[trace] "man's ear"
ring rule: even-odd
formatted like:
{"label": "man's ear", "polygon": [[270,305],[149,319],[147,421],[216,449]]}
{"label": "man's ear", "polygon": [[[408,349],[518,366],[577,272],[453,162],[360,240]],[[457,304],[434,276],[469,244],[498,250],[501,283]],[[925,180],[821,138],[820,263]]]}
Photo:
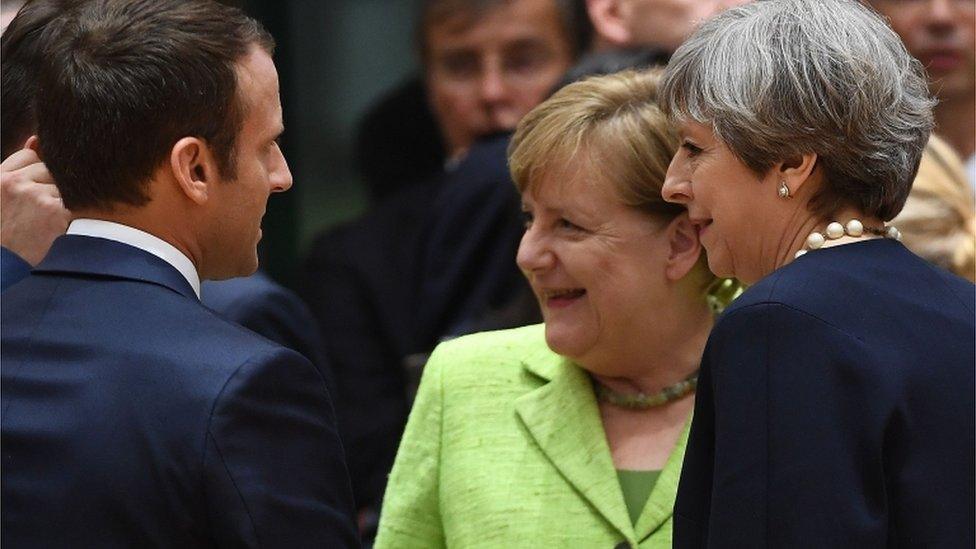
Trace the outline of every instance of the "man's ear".
{"label": "man's ear", "polygon": [[213,156],[205,140],[195,137],[184,137],[178,141],[171,150],[170,165],[174,179],[187,198],[200,205],[207,203],[210,187],[216,183],[217,168]]}
{"label": "man's ear", "polygon": [[616,47],[625,48],[632,46],[632,37],[630,29],[627,23],[628,18],[622,0],[586,0],[587,11],[597,36],[601,37]]}
{"label": "man's ear", "polygon": [[777,177],[776,185],[781,181],[786,183],[792,195],[796,194],[806,182],[810,181],[817,165],[818,157],[817,153],[809,153],[789,158],[773,166],[772,173]]}
{"label": "man's ear", "polygon": [[27,138],[22,148],[27,149],[33,150],[38,156],[42,160],[41,153],[39,137],[35,134]]}
{"label": "man's ear", "polygon": [[692,270],[699,260],[702,252],[702,248],[696,227],[692,224],[687,213],[683,212],[669,223],[666,230],[669,244],[669,254],[665,274],[670,281],[677,281],[682,279]]}

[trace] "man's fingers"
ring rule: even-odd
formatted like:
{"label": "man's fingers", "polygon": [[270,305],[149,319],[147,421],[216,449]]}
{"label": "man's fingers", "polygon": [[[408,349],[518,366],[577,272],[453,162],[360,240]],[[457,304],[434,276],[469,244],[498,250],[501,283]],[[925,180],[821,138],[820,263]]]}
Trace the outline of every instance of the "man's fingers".
{"label": "man's fingers", "polygon": [[7,157],[0,165],[0,170],[5,172],[14,171],[33,164],[41,163],[40,159],[35,151],[30,149],[21,149]]}
{"label": "man's fingers", "polygon": [[25,180],[52,185],[56,182],[44,163],[40,162],[36,162],[36,163],[28,165],[20,169],[18,174]]}

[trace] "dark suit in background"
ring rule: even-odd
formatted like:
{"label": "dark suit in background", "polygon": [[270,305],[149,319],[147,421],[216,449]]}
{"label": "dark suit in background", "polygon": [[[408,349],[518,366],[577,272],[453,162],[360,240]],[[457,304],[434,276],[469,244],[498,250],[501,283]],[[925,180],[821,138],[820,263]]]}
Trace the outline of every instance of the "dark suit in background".
{"label": "dark suit in background", "polygon": [[416,259],[420,245],[420,228],[429,211],[429,204],[440,180],[436,180],[402,189],[383,200],[361,218],[332,229],[315,240],[303,265],[302,295],[322,329],[322,337],[336,380],[337,409],[357,506],[378,508],[409,410],[405,357],[419,351],[413,336],[415,326]]}
{"label": "dark suit in background", "polygon": [[718,547],[973,547],[976,474],[974,410],[974,329],[974,285],[930,265],[893,240],[875,240],[813,251],[767,276],[735,301],[716,324],[705,349],[692,426],[675,508],[675,548]]}
{"label": "dark suit in background", "polygon": [[[503,309],[520,295],[532,293],[514,260],[524,229],[519,196],[508,170],[507,155],[510,133],[487,138],[478,142],[454,171],[446,177],[423,228],[423,259],[417,303],[416,338],[428,351],[444,337],[470,333],[482,325],[485,317]],[[488,327],[497,329],[514,327],[542,320],[533,304],[528,316],[508,325],[504,322]]]}
{"label": "dark suit in background", "polygon": [[322,342],[317,323],[306,305],[296,294],[275,282],[261,270],[250,276],[217,281],[204,281],[201,285],[201,302],[222,317],[247,328],[285,347],[296,351],[310,360],[327,382],[331,395],[335,398],[334,378]]}
{"label": "dark suit in background", "polygon": [[67,236],[59,238],[33,274],[2,296],[2,495],[3,546],[12,547],[61,547],[358,546],[358,538],[350,518],[352,502],[330,400],[322,375],[304,358],[218,317],[200,305],[187,281],[169,264],[137,248],[98,238]]}

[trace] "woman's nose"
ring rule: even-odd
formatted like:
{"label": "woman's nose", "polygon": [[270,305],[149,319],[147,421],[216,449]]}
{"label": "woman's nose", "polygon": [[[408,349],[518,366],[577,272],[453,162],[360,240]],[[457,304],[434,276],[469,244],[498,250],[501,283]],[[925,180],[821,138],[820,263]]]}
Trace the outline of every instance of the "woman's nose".
{"label": "woman's nose", "polygon": [[551,267],[554,263],[554,257],[551,251],[546,246],[544,240],[530,226],[523,235],[517,253],[516,262],[520,269],[527,275],[531,273],[542,271]]}

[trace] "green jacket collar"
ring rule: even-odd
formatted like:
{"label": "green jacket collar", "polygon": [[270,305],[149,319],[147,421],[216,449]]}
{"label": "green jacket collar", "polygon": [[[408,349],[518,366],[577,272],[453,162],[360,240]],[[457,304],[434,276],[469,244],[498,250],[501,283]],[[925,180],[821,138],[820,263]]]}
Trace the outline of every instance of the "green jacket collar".
{"label": "green jacket collar", "polygon": [[524,368],[548,383],[518,398],[516,402],[516,411],[531,435],[549,460],[610,524],[635,545],[656,530],[671,517],[688,431],[686,426],[636,524],[631,524],[613,463],[589,376],[578,366],[545,348],[523,359]]}

